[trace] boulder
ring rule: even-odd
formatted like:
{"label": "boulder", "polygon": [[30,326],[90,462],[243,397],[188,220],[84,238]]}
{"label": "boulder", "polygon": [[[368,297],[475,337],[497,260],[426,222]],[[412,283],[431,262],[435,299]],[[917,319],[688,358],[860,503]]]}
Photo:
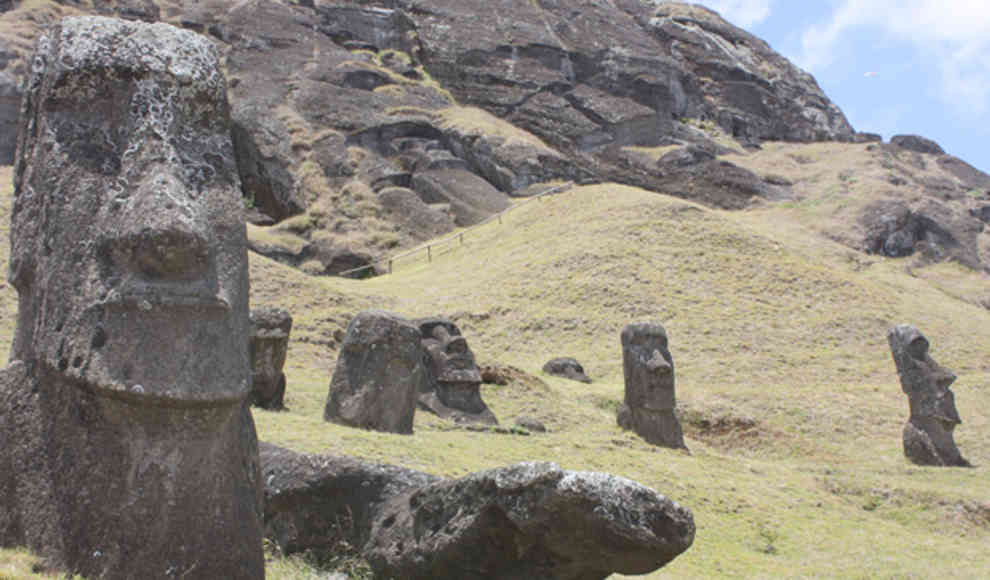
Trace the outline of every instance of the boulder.
{"label": "boulder", "polygon": [[554,463],[523,463],[476,473],[460,479],[435,482],[392,497],[380,509],[364,552],[377,578],[482,580],[523,578],[555,580],[604,579],[613,573],[644,574],[662,567],[690,547],[696,530],[690,511],[653,490],[625,478],[602,473],[563,470]]}
{"label": "boulder", "polygon": [[862,250],[895,258],[908,256],[920,252],[923,260],[930,262],[953,260],[973,269],[983,268],[978,249],[978,238],[984,226],[978,215],[964,209],[961,205],[925,198],[907,203],[891,197],[871,203],[864,208],[858,221],[863,230]]}
{"label": "boulder", "polygon": [[902,388],[909,400],[910,415],[903,431],[903,442],[904,454],[911,462],[921,465],[970,467],[970,463],[962,457],[954,441],[953,431],[961,422],[950,385],[956,380],[956,375],[940,366],[929,354],[929,341],[919,330],[911,325],[902,324],[891,328],[888,334],[888,340]]}
{"label": "boulder", "polygon": [[266,111],[250,106],[237,106],[232,113],[233,124],[232,135],[244,197],[260,212],[277,222],[302,212],[306,209],[299,199],[294,177],[289,170],[292,161],[289,156],[289,134],[283,123],[270,117]]}
{"label": "boulder", "polygon": [[11,362],[0,381],[0,424],[6,445],[0,490],[16,489],[17,503],[0,500],[0,545],[26,545],[57,569],[91,578],[183,577],[193,579],[265,577],[261,538],[261,488],[255,427],[246,403],[250,386],[248,287],[246,240],[220,55],[210,40],[172,26],[94,17],[65,18],[40,38],[27,83],[15,169],[9,280],[20,296]]}
{"label": "boulder", "polygon": [[934,141],[918,135],[896,135],[891,137],[890,142],[892,144],[911,151],[935,155],[941,155],[946,153],[941,146]]}
{"label": "boulder", "polygon": [[545,373],[585,383],[591,383],[592,381],[585,373],[583,367],[576,359],[568,357],[560,357],[549,360],[542,368]]}
{"label": "boulder", "polygon": [[425,363],[425,354],[420,342],[420,331],[416,325],[391,313],[375,310],[360,312],[349,324],[340,350],[330,386],[324,413],[324,420],[349,426],[372,430],[405,434],[412,434],[417,393],[429,390],[429,375]]}
{"label": "boulder", "polygon": [[251,404],[268,410],[280,410],[284,408],[284,397],[286,386],[286,381],[283,369],[286,359],[292,322],[292,317],[287,311],[279,308],[261,308],[252,310],[250,316],[251,324],[250,352],[252,364],[252,388],[250,398]]}
{"label": "boulder", "polygon": [[642,322],[626,325],[621,334],[625,388],[624,401],[618,412],[617,421],[622,428],[633,430],[651,444],[686,450],[681,426],[675,412],[676,404],[674,385],[674,368],[665,329],[660,323]]}

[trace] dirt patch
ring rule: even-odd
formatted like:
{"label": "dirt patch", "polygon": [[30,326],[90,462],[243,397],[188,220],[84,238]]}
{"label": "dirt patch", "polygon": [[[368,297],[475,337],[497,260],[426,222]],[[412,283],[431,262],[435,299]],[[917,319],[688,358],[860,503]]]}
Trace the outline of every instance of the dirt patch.
{"label": "dirt patch", "polygon": [[676,410],[686,437],[703,441],[717,448],[726,449],[754,447],[772,435],[756,419],[727,410],[718,408],[698,408],[683,405]]}

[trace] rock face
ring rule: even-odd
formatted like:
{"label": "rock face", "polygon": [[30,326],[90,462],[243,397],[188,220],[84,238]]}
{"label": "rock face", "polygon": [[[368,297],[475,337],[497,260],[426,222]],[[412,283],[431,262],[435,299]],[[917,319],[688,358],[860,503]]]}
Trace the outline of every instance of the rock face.
{"label": "rock face", "polygon": [[372,565],[376,578],[441,579],[600,579],[612,573],[643,574],[662,567],[692,544],[695,528],[690,511],[648,488],[623,478],[601,473],[566,471],[551,463],[528,463],[476,473],[453,481],[406,469],[343,457],[303,455],[262,442],[261,457],[265,488],[265,533],[286,553],[308,550],[324,555],[346,544]]}
{"label": "rock face", "polygon": [[907,203],[897,199],[889,198],[874,202],[866,207],[859,219],[864,231],[863,249],[868,252],[894,257],[902,257],[917,254],[929,262],[953,260],[973,269],[983,269],[987,267],[981,259],[978,237],[984,228],[983,221],[962,203],[925,198]]}
{"label": "rock face", "polygon": [[583,367],[576,359],[569,357],[560,357],[549,360],[542,368],[543,371],[549,374],[585,383],[591,383],[592,381],[585,373]]}
{"label": "rock face", "polygon": [[149,0],[100,1],[94,10],[145,19],[166,18],[214,36],[223,51],[230,80],[235,145],[246,204],[253,206],[252,222],[266,225],[304,212],[317,225],[304,235],[309,254],[290,262],[295,265],[322,263],[321,273],[340,273],[348,256],[365,262],[482,219],[507,206],[508,198],[549,181],[614,181],[678,195],[720,207],[738,207],[765,190],[722,198],[725,187],[712,194],[696,172],[728,172],[724,166],[710,165],[675,174],[649,163],[643,167],[629,147],[696,146],[721,151],[724,143],[751,147],[763,140],[854,140],[855,132],[814,81],[763,42],[699,6],[669,2],[575,0],[567,3],[503,0],[494,11],[487,0],[370,0],[354,3],[262,1],[174,3],[161,11]]}
{"label": "rock face", "polygon": [[553,580],[604,579],[612,573],[643,574],[662,567],[688,548],[693,541],[695,529],[691,512],[648,488],[626,479],[602,473],[566,471],[551,463],[526,463],[476,473],[460,479],[436,482],[392,498],[383,507],[364,552],[377,577],[383,578],[483,580],[524,578]]}
{"label": "rock face", "polygon": [[938,155],[945,154],[945,151],[934,141],[918,135],[894,135],[890,140],[891,144],[916,152]]}
{"label": "rock face", "polygon": [[497,419],[481,398],[480,389],[482,378],[474,356],[458,327],[450,320],[443,318],[427,318],[415,321],[421,332],[422,344],[426,354],[426,365],[429,370],[429,380],[426,390],[420,392],[418,401],[421,407],[443,417],[452,419],[458,422],[476,422],[488,424],[498,424]]}
{"label": "rock face", "polygon": [[19,293],[18,320],[9,366],[3,372],[0,417],[9,465],[0,475],[0,490],[15,490],[16,504],[0,501],[0,545],[27,545],[61,569],[93,578],[263,578],[258,452],[254,426],[248,407],[248,278],[246,242],[224,82],[215,45],[199,35],[164,25],[87,17],[66,19],[40,39],[26,93],[15,169],[9,280]]}
{"label": "rock face", "polygon": [[285,310],[276,308],[253,309],[250,316],[251,324],[250,353],[252,366],[252,388],[250,398],[251,404],[265,409],[278,410],[284,408],[284,397],[286,385],[285,374],[282,372],[286,359],[292,322],[292,316]]}
{"label": "rock face", "polygon": [[371,310],[359,313],[349,324],[340,351],[330,386],[324,414],[324,420],[350,426],[379,431],[407,434],[412,434],[417,394],[428,389],[429,377],[420,340],[419,328],[410,322],[388,312]]}
{"label": "rock face", "polygon": [[0,71],[0,134],[5,137],[0,139],[0,165],[11,165],[14,159],[16,144],[16,136],[18,128],[19,113],[22,93],[19,83],[14,76],[4,71]]}
{"label": "rock face", "polygon": [[676,403],[674,387],[674,369],[665,329],[660,324],[646,322],[627,325],[621,333],[625,387],[624,402],[620,408],[617,419],[620,426],[634,431],[650,443],[666,447],[686,449],[680,423],[675,413]]}
{"label": "rock face", "polygon": [[909,325],[904,324],[893,327],[888,333],[888,340],[903,390],[909,399],[910,415],[903,432],[904,455],[914,463],[922,465],[970,467],[970,463],[962,457],[953,439],[953,430],[961,422],[950,386],[957,378],[954,374],[940,366],[929,354],[929,342],[918,329]]}

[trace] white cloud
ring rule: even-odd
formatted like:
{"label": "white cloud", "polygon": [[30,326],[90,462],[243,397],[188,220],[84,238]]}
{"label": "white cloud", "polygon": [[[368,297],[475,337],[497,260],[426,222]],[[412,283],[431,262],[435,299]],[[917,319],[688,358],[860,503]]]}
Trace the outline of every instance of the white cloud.
{"label": "white cloud", "polygon": [[936,88],[940,98],[975,117],[987,111],[990,91],[990,11],[985,0],[841,0],[836,2],[828,20],[807,29],[802,36],[802,54],[798,61],[801,66],[814,72],[830,66],[843,43],[855,32],[870,32],[914,46],[913,60],[918,59],[921,68],[934,67],[940,83]]}
{"label": "white cloud", "polygon": [[717,11],[724,19],[741,28],[747,29],[767,18],[770,12],[771,0],[704,0],[702,3],[713,10]]}

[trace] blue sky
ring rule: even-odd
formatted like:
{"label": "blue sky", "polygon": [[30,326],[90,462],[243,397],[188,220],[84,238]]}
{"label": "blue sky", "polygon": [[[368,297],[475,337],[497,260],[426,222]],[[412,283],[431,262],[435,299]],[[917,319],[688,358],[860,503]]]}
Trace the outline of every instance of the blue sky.
{"label": "blue sky", "polygon": [[948,152],[990,173],[990,0],[694,0],[719,12],[725,19],[765,40],[777,51],[814,76],[828,97],[843,110],[855,130],[879,133],[887,140],[893,135],[911,133],[934,139]]}

